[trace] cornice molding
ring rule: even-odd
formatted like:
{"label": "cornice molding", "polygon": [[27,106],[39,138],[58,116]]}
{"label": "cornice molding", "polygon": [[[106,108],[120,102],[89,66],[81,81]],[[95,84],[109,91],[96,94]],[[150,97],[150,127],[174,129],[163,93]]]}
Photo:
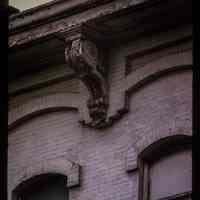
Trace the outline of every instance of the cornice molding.
{"label": "cornice molding", "polygon": [[[10,17],[9,24],[9,31],[10,37],[9,46],[12,47],[31,42],[38,39],[48,37],[60,32],[60,31],[77,26],[80,24],[87,23],[92,20],[98,20],[112,18],[114,14],[118,17],[127,13],[132,13],[138,9],[143,8],[155,6],[159,6],[161,0],[137,0],[139,1],[131,0],[115,0],[117,1],[109,0],[96,0],[92,1],[86,0],[81,3],[77,1],[70,2],[61,0],[57,1],[54,1],[19,13]],[[34,32],[34,34],[29,35],[30,32]],[[39,29],[39,35],[37,33]]]}
{"label": "cornice molding", "polygon": [[[31,8],[28,9],[12,15],[9,18],[10,22],[11,20],[11,25],[9,26],[10,30],[18,28],[26,25],[31,24],[38,22],[42,20],[46,20],[49,18],[54,18],[54,17],[59,15],[63,16],[64,13],[66,14],[64,16],[69,16],[73,14],[79,13],[91,8],[110,2],[114,0],[93,0],[95,1],[85,0],[81,2],[79,1],[81,0],[67,0],[69,1],[63,0],[53,0],[55,1],[48,2],[38,6]],[[18,22],[16,21],[20,21],[23,22],[16,25],[12,24],[12,22]],[[36,16],[35,20],[30,20],[35,17]],[[28,21],[24,19],[28,17]],[[49,11],[53,8],[54,11]]]}
{"label": "cornice molding", "polygon": [[[139,1],[131,0],[123,0],[123,4],[121,1],[105,0],[85,0],[80,2],[80,0],[54,0],[54,1],[46,3],[42,5],[32,8],[26,10],[16,14],[10,16],[9,21],[10,19],[9,29],[11,34],[13,34],[21,31],[22,30],[26,30],[30,27],[32,27],[51,22],[59,19],[64,17],[68,17],[72,15],[78,14],[85,11],[101,6],[108,4],[111,4],[111,9],[109,13],[115,12],[117,8],[117,10],[122,10],[122,9],[130,7],[132,5],[137,5],[150,0],[137,0]],[[104,13],[103,9],[101,13]]]}
{"label": "cornice molding", "polygon": [[[173,23],[172,16],[176,17],[178,15],[177,20],[177,24],[189,23],[191,13],[190,4],[185,0],[168,1],[156,0],[141,0],[137,1],[133,0],[115,0],[117,1],[109,0],[105,0],[101,1],[97,0],[92,1],[86,0],[78,3],[78,0],[74,1],[68,1],[58,0],[46,4],[20,13],[12,16],[9,23],[9,30],[10,34],[9,39],[9,45],[10,49],[31,45],[34,43],[41,42],[50,38],[53,38],[62,31],[66,31],[75,27],[85,25],[92,25],[92,29],[96,29],[104,35],[104,41],[110,42],[112,39],[114,44],[118,43],[122,40],[128,37],[135,37],[139,35],[156,31],[162,24],[162,29],[172,25]],[[131,22],[124,27],[124,17],[133,18],[141,18],[139,21],[147,23],[137,23],[138,20]],[[165,21],[166,17],[161,18],[157,21],[161,11],[167,14],[167,10],[173,10],[172,14],[167,16],[169,24]],[[121,27],[120,32],[116,31],[111,22],[117,23],[118,28]],[[180,8],[180,17],[176,12],[176,8]],[[77,12],[69,12],[68,9],[77,10]],[[83,7],[83,10],[76,8],[77,7]],[[63,8],[63,14],[59,13]],[[73,5],[78,5],[74,9]],[[120,20],[122,17],[122,21],[118,24]],[[106,25],[107,21],[110,25]]]}

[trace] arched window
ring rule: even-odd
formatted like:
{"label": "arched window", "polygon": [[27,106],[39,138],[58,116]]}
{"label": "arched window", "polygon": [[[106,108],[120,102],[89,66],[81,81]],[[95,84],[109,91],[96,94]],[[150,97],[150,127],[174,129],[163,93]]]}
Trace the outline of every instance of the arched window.
{"label": "arched window", "polygon": [[67,177],[62,175],[56,174],[42,174],[44,175],[39,175],[32,178],[22,183],[16,188],[14,192],[15,194],[15,200],[68,200],[67,180]]}
{"label": "arched window", "polygon": [[140,172],[139,187],[139,200],[187,200],[191,199],[192,183],[192,163],[191,146],[192,144],[190,136],[178,135],[180,136],[173,136],[162,139],[154,143],[148,147],[140,154],[139,159],[139,168]]}

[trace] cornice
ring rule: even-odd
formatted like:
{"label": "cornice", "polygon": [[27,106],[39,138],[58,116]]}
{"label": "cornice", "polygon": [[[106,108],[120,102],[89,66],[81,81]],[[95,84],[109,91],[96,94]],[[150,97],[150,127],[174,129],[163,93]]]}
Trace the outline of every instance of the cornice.
{"label": "cornice", "polygon": [[[174,2],[170,0],[165,1],[159,0],[114,0],[101,0],[103,1],[95,0],[91,1],[87,0],[78,3],[78,0],[73,1],[73,5],[70,1],[57,0],[41,6],[11,16],[10,20],[9,29],[10,34],[9,39],[9,46],[11,50],[20,47],[33,43],[41,42],[50,38],[54,38],[58,34],[63,31],[67,31],[83,25],[91,26],[91,29],[96,30],[104,36],[104,42],[106,37],[116,41],[122,40],[119,38],[126,38],[132,36],[140,35],[141,32],[150,33],[155,26],[159,29],[161,21],[168,19],[168,25],[166,22],[162,22],[163,26],[167,27],[171,24],[180,23],[188,23],[189,18],[187,16],[191,14],[190,5],[186,0],[175,0]],[[136,19],[131,22],[133,26],[127,27],[126,23],[124,28],[123,20],[121,24],[116,24],[121,31],[116,31],[114,26],[106,25],[107,21],[110,25],[110,23],[117,21],[125,17]],[[180,8],[181,14],[186,18],[181,18],[176,22],[171,19],[173,18],[167,15],[167,10],[174,10],[172,16],[177,14],[176,8]],[[160,16],[159,10],[166,12],[160,21],[158,20],[158,16]],[[138,23],[137,17],[141,18],[141,23]],[[152,22],[156,21],[156,23]]]}
{"label": "cornice", "polygon": [[[77,16],[84,12],[89,11],[90,12],[94,11],[94,15],[88,16],[88,19],[86,21],[112,14],[125,9],[132,7],[138,7],[136,6],[148,2],[150,4],[161,0],[122,0],[124,1],[118,0],[84,0],[80,2],[80,0],[54,0],[54,1],[23,11],[16,14],[11,15],[9,19],[9,35],[19,34],[22,32],[27,31],[33,28],[43,25],[47,24],[52,23],[61,19],[68,18],[73,15],[73,16],[77,15]],[[99,7],[98,11],[94,10],[98,7]],[[80,19],[81,23],[83,19]],[[78,24],[73,24],[76,25]]]}
{"label": "cornice", "polygon": [[[87,10],[100,6],[111,3],[113,3],[113,11],[115,11],[115,7],[119,7],[120,10],[120,6],[117,6],[120,2],[119,2],[112,0],[92,0],[94,1],[88,0],[81,1],[79,0],[55,0],[33,8],[31,8],[23,11],[16,14],[11,15],[9,19],[10,19],[10,24],[9,26],[10,34],[13,34],[29,28],[31,26],[37,26],[42,24],[51,22],[55,20],[57,20],[63,17],[68,17],[72,15],[78,14]],[[148,0],[130,1],[124,0],[124,3],[121,2],[121,6],[121,8],[128,7],[132,4],[138,4]]]}
{"label": "cornice", "polygon": [[106,3],[106,2],[110,2],[114,0],[103,0],[99,1],[99,0],[92,1],[86,0],[80,3],[80,1],[78,0],[67,0],[69,1],[63,0],[55,0],[50,2],[49,2],[33,8],[31,8],[10,16],[10,22],[9,29],[11,34],[19,31],[23,29],[28,29],[30,25],[37,25],[50,22],[60,18],[61,17],[65,16],[65,17],[78,13],[82,12],[86,10]]}
{"label": "cornice", "polygon": [[[55,16],[64,17],[52,23],[45,21],[41,23],[47,23],[42,26],[39,19],[44,19],[39,14],[43,9],[48,10],[45,6],[33,9],[29,17],[26,10],[27,17],[20,20],[21,14],[12,21],[18,23],[14,20],[20,19],[18,27],[25,27],[24,23],[30,24],[26,26],[27,31],[23,31],[13,27],[13,30],[19,30],[19,34],[11,35],[10,46],[12,50],[13,62],[16,68],[21,69],[23,63],[24,69],[28,63],[41,64],[45,67],[50,63],[57,60],[72,70],[74,75],[85,87],[79,90],[84,93],[86,88],[90,97],[78,108],[81,114],[80,121],[83,125],[95,128],[107,128],[129,111],[128,102],[130,91],[137,89],[153,79],[170,72],[191,68],[190,52],[187,54],[176,54],[166,62],[160,60],[153,64],[157,64],[157,68],[153,65],[150,67],[146,65],[136,73],[128,73],[128,67],[133,57],[148,54],[153,51],[157,51],[159,49],[147,49],[143,52],[138,52],[137,54],[127,56],[125,69],[127,73],[121,83],[120,92],[123,100],[118,109],[114,110],[110,109],[112,102],[110,95],[111,91],[108,84],[108,72],[109,64],[107,63],[109,55],[109,51],[113,48],[113,43],[117,44],[126,40],[130,40],[145,33],[150,34],[157,31],[163,32],[175,27],[182,25],[190,24],[190,17],[191,11],[187,0],[137,0],[129,0],[103,1],[97,5],[105,5],[95,10],[96,3],[101,1],[88,1],[84,0],[81,5],[90,2],[91,10],[82,15],[80,10],[74,18],[68,18],[54,12]],[[41,40],[40,46],[35,49],[36,55],[42,54],[42,61],[34,59],[33,51],[29,50],[35,46],[30,43],[37,40]],[[145,9],[134,9],[139,5],[146,5]],[[171,60],[177,62],[165,67],[165,63],[170,64]],[[49,36],[53,36],[49,40],[44,43],[44,39]],[[61,56],[57,59],[53,59],[57,52]],[[35,21],[30,21],[32,16],[36,16]],[[60,5],[64,1],[53,1]],[[35,24],[36,28],[31,27],[31,23]],[[22,55],[26,56],[26,60],[22,59]],[[21,48],[23,45],[27,45],[23,50]],[[46,62],[43,65],[43,56]],[[158,48],[166,48],[166,45]],[[21,52],[16,47],[20,47]],[[55,4],[51,3],[50,7]],[[178,8],[180,12],[176,12]],[[175,45],[174,43],[169,45]]]}

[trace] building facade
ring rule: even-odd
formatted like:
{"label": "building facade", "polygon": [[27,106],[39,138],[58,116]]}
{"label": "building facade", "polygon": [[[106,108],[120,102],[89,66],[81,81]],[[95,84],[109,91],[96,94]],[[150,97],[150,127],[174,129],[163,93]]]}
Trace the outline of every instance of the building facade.
{"label": "building facade", "polygon": [[172,200],[176,199],[187,200],[191,199],[192,183],[191,177],[192,95],[192,37],[191,2],[187,0],[56,0],[21,12],[16,11],[9,19],[9,64],[8,68],[9,76],[8,167],[8,200],[150,200]]}

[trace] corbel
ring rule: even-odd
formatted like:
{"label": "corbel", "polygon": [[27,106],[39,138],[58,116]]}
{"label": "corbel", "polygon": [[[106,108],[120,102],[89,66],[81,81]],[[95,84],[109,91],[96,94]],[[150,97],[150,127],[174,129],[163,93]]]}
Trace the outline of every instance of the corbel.
{"label": "corbel", "polygon": [[105,62],[105,55],[102,50],[95,41],[96,40],[92,39],[82,31],[81,26],[69,32],[65,33],[65,40],[66,44],[65,51],[65,59],[68,66],[75,72],[75,76],[85,85],[89,93],[89,98],[87,102],[87,107],[90,118],[90,122],[86,122],[86,120],[82,121],[84,125],[88,125],[92,127],[98,128],[102,128],[106,124],[108,105],[108,89],[106,81],[107,74],[106,71],[107,68]]}

